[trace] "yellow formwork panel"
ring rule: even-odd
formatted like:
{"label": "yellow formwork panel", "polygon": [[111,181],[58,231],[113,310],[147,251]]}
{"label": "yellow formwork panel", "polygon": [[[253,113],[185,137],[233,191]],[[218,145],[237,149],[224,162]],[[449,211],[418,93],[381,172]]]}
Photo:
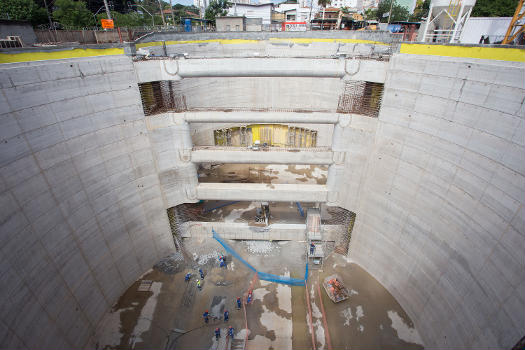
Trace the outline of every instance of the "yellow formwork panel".
{"label": "yellow formwork panel", "polygon": [[23,62],[36,61],[51,60],[97,56],[116,55],[120,55],[124,54],[124,49],[120,48],[110,48],[106,49],[76,49],[55,51],[43,52],[16,53],[14,54],[0,53],[0,63],[8,63]]}
{"label": "yellow formwork panel", "polygon": [[493,60],[497,60],[519,62],[525,62],[525,49],[516,48],[500,47],[459,46],[445,45],[408,44],[401,44],[400,53],[406,54],[429,55],[437,56],[460,57]]}
{"label": "yellow formwork panel", "polygon": [[[207,43],[218,43],[226,45],[257,43],[264,41],[265,40],[239,39],[211,39],[207,40],[190,40],[149,42],[136,44],[136,49],[140,48],[156,46],[162,46],[164,42],[166,45],[194,44]],[[267,40],[271,42],[282,42],[302,44],[307,44],[319,42],[326,43],[355,43],[381,45],[389,46],[390,44],[378,41],[356,39],[322,38],[279,38],[271,37]]]}

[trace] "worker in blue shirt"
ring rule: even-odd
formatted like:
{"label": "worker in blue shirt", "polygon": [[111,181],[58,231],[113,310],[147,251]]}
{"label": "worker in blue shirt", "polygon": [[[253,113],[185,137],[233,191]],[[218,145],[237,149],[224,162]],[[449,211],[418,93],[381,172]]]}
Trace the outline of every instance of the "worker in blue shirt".
{"label": "worker in blue shirt", "polygon": [[185,276],[185,281],[188,282],[189,281],[191,277],[191,273],[187,273]]}
{"label": "worker in blue shirt", "polygon": [[199,271],[201,279],[204,279],[204,274],[202,269],[200,268],[199,267]]}
{"label": "worker in blue shirt", "polygon": [[228,336],[232,338],[234,337],[234,329],[231,325],[228,330]]}
{"label": "worker in blue shirt", "polygon": [[315,250],[315,244],[312,242],[310,245],[310,255],[313,255]]}
{"label": "worker in blue shirt", "polygon": [[205,310],[204,314],[203,312],[203,316],[205,323],[208,323],[209,321],[209,314],[208,310]]}
{"label": "worker in blue shirt", "polygon": [[220,337],[220,330],[221,329],[217,328],[215,330],[215,335],[217,342]]}
{"label": "worker in blue shirt", "polygon": [[224,313],[224,320],[226,323],[229,319],[229,312],[227,309]]}
{"label": "worker in blue shirt", "polygon": [[241,299],[239,296],[237,299],[237,309],[240,310],[241,308]]}

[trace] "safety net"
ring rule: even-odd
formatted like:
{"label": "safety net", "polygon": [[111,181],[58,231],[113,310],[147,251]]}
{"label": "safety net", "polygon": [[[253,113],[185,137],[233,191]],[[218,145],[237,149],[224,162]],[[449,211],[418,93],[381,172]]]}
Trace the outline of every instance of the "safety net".
{"label": "safety net", "polygon": [[281,276],[267,273],[259,271],[242,258],[237,252],[216,233],[214,229],[212,229],[213,237],[216,240],[221,244],[226,251],[245,265],[250,269],[258,274],[259,279],[267,281],[272,282],[280,283],[295,286],[304,286],[307,280],[308,274],[308,262],[306,265],[304,279],[292,278],[293,277]]}

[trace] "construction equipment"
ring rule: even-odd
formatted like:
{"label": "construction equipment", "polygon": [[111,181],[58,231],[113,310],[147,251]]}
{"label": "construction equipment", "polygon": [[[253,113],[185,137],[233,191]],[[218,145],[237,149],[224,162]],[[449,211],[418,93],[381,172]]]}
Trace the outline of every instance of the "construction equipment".
{"label": "construction equipment", "polygon": [[327,294],[332,301],[336,303],[343,301],[349,298],[350,294],[348,290],[344,285],[342,280],[340,276],[336,274],[326,277],[323,281],[323,286]]}
{"label": "construction equipment", "polygon": [[524,0],[520,0],[517,6],[513,17],[510,23],[505,36],[501,44],[509,44],[513,42],[517,37],[520,33],[524,32],[525,28],[525,21],[523,18],[525,15],[525,5]]}
{"label": "construction equipment", "polygon": [[469,18],[476,1],[477,0],[431,0],[429,11],[424,27],[422,40],[423,42],[452,43],[458,43],[462,30]]}

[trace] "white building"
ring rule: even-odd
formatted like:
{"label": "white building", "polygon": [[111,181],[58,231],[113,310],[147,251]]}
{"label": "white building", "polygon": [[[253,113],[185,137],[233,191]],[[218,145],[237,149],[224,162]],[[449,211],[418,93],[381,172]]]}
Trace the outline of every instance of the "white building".
{"label": "white building", "polygon": [[260,4],[257,5],[253,4],[246,4],[234,3],[228,10],[228,16],[244,16],[247,18],[262,18],[262,24],[267,25],[271,24],[271,12],[274,5],[272,3]]}
{"label": "white building", "polygon": [[482,36],[487,37],[490,44],[502,41],[513,17],[470,17],[466,23],[461,33],[460,43],[467,44],[478,44]]}
{"label": "white building", "polygon": [[367,9],[373,8],[377,8],[379,3],[379,0],[362,0],[362,5],[364,10]]}
{"label": "white building", "polygon": [[337,8],[341,8],[346,7],[356,11],[362,11],[363,9],[363,0],[332,0],[330,5],[327,7]]}
{"label": "white building", "polygon": [[[193,4],[202,11],[203,14],[205,10],[208,7],[211,0],[193,0]],[[250,4],[251,2],[251,0],[230,0],[230,3],[235,4]]]}
{"label": "white building", "polygon": [[317,12],[317,11],[313,10],[311,11],[309,7],[297,7],[297,8],[284,11],[284,12],[286,16],[285,18],[287,22],[307,22],[307,24],[310,20],[310,14],[311,12],[313,18]]}
{"label": "white building", "polygon": [[275,7],[274,11],[286,14],[286,21],[309,22],[311,13],[312,19],[318,11],[319,8],[317,4],[317,0],[313,0],[312,9],[311,11],[310,6],[310,0],[302,0],[298,3],[284,2]]}

